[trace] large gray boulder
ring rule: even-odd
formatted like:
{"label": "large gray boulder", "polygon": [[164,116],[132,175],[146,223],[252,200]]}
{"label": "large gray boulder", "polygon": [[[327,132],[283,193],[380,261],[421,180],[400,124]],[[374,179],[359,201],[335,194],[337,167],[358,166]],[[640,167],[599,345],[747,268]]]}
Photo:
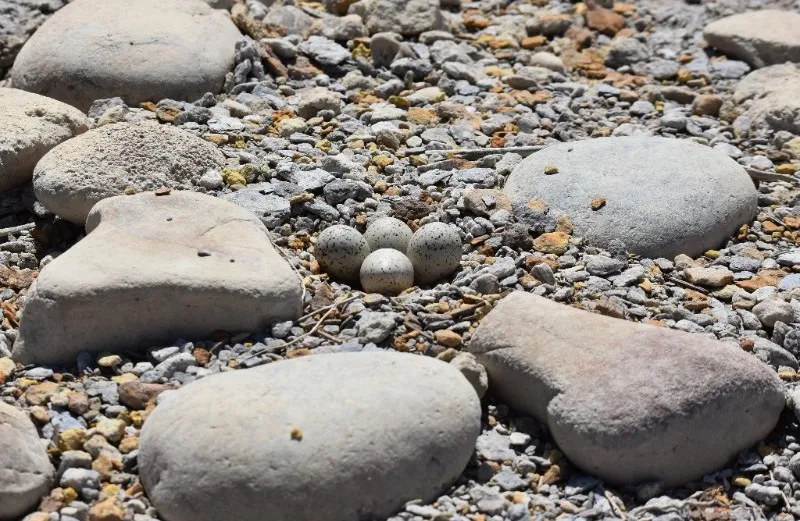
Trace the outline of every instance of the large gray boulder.
{"label": "large gray boulder", "polygon": [[30,181],[35,164],[52,148],[62,142],[87,130],[90,125],[88,118],[75,108],[46,97],[11,88],[0,88],[0,193]]}
{"label": "large gray boulder", "polygon": [[415,36],[427,31],[444,29],[446,25],[440,6],[439,0],[360,0],[350,6],[349,12],[360,15],[370,35],[382,32],[394,32],[406,36]]}
{"label": "large gray boulder", "polygon": [[116,123],[94,129],[56,147],[41,159],[34,170],[33,185],[36,198],[47,208],[62,218],[83,225],[91,208],[102,199],[122,194],[128,187],[140,192],[163,187],[188,190],[198,184],[202,175],[210,169],[221,169],[225,162],[225,157],[215,145],[190,133],[172,126],[153,123]]}
{"label": "large gray boulder", "polygon": [[744,114],[750,125],[756,127],[765,125],[775,131],[785,130],[796,134],[800,133],[800,66],[789,63],[765,67],[752,72],[746,76],[737,84],[734,94],[734,101],[741,106],[748,100],[752,100]]}
{"label": "large gray boulder", "polygon": [[787,62],[800,62],[800,14],[792,11],[766,9],[728,16],[710,23],[704,30],[704,37],[710,45],[731,56],[745,61],[755,68]]}
{"label": "large gray boulder", "polygon": [[213,8],[201,0],[136,0],[76,0],[58,11],[38,29],[19,52],[11,72],[12,86],[45,95],[87,110],[94,100],[119,96],[129,104],[165,99],[195,100],[207,92],[217,92],[222,88],[226,73],[233,67],[235,46],[240,34],[227,13]]}
{"label": "large gray boulder", "polygon": [[[648,257],[673,257],[681,252],[693,256],[720,245],[743,224],[751,221],[757,211],[757,192],[745,169],[721,152],[689,141],[654,137],[612,137],[557,144],[529,156],[511,172],[504,191],[514,204],[524,205],[539,200],[549,205],[551,214],[568,216],[574,224],[575,234],[598,246],[605,247],[614,239],[622,240],[630,251]],[[603,198],[605,203],[598,209],[593,208],[593,202]],[[554,166],[558,173],[547,175],[544,170],[551,172]]]}
{"label": "large gray boulder", "polygon": [[9,405],[0,401],[0,520],[11,521],[21,519],[23,515],[37,506],[41,497],[49,492],[54,472],[45,448],[33,424],[26,414]]}
{"label": "large gray boulder", "polygon": [[304,521],[352,521],[387,518],[411,499],[433,500],[460,475],[471,456],[480,430],[480,403],[473,388],[455,367],[432,358],[392,352],[364,352],[318,355],[274,363],[267,366],[208,377],[177,391],[150,415],[142,431],[138,460],[141,479],[148,495],[161,515],[171,521],[262,521],[283,520]]}
{"label": "large gray boulder", "polygon": [[658,481],[668,486],[682,484],[719,468],[740,451],[759,441],[773,429],[784,406],[781,380],[767,365],[735,346],[679,331],[628,322],[584,311],[518,291],[503,299],[482,321],[468,347],[489,372],[491,391],[515,408],[531,414],[547,425],[556,443],[575,465],[616,485]]}
{"label": "large gray boulder", "polygon": [[24,363],[64,364],[72,362],[79,351],[123,351],[151,346],[181,338],[205,337],[218,330],[234,332],[262,330],[273,322],[298,318],[302,309],[300,280],[269,242],[264,225],[247,209],[214,197],[193,192],[177,192],[159,196],[149,192],[130,196],[119,196],[103,200],[93,208],[86,222],[87,237],[45,267],[27,293],[18,338],[13,350],[14,359]]}

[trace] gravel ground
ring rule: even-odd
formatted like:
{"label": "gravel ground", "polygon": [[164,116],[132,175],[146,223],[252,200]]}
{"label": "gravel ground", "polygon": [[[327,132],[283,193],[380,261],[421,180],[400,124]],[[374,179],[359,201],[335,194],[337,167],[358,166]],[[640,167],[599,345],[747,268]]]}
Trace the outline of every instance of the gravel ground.
{"label": "gravel ground", "polygon": [[[38,269],[81,238],[81,228],[54,218],[23,188],[0,200],[0,226],[37,222],[36,229],[9,233],[0,245],[0,280],[3,317],[0,339],[0,397],[29,412],[50,450],[61,481],[26,520],[121,519],[143,521],[160,518],[143,493],[137,473],[138,433],[147,412],[127,381],[178,387],[205,376],[317,353],[389,349],[451,360],[469,339],[480,320],[507,291],[521,290],[627,320],[650,322],[739,344],[775,368],[790,394],[799,379],[800,329],[781,320],[787,310],[757,305],[777,293],[798,313],[800,275],[777,276],[778,267],[800,273],[797,157],[792,134],[763,127],[750,134],[738,133],[732,121],[743,109],[730,101],[734,87],[751,68],[743,62],[723,58],[703,45],[702,27],[715,18],[757,7],[800,9],[800,2],[773,0],[691,2],[656,0],[617,5],[634,40],[623,44],[573,23],[566,37],[539,38],[529,21],[541,8],[569,14],[580,5],[558,0],[448,2],[444,13],[454,30],[407,37],[400,50],[410,57],[376,68],[369,57],[370,38],[327,23],[321,37],[305,40],[262,23],[266,7],[253,0],[233,7],[238,26],[253,36],[266,36],[266,45],[242,43],[224,95],[207,96],[193,105],[169,100],[133,108],[118,100],[95,104],[88,114],[99,122],[155,120],[184,128],[216,144],[229,161],[225,169],[203,177],[204,191],[239,202],[251,191],[276,194],[257,207],[276,244],[303,280],[305,317],[259,332],[154,347],[143,354],[84,356],[70,369],[8,364],[26,287]],[[571,236],[562,250],[535,244],[521,226],[544,218],[517,209],[493,212],[470,189],[483,188],[501,208],[500,189],[512,168],[536,146],[591,137],[642,133],[694,140],[724,151],[758,177],[759,215],[725,245],[698,258],[643,259],[619,249],[604,251]],[[483,400],[483,429],[473,459],[458,481],[432,504],[410,503],[394,520],[655,519],[751,519],[800,517],[800,448],[797,420],[788,407],[772,435],[724,468],[682,488],[664,490],[656,484],[615,488],[570,466],[539,422],[495,401],[490,392]],[[413,288],[394,298],[367,293],[327,278],[312,255],[316,234],[330,224],[346,224],[361,230],[377,215],[394,215],[416,227],[435,220],[457,224],[464,242],[461,266],[449,280],[429,289]],[[739,287],[706,280],[686,281],[685,267],[725,267]],[[717,96],[724,103],[716,110],[693,109],[670,100],[701,95]],[[510,70],[546,60],[550,71],[535,80]],[[447,153],[447,149],[521,147],[518,153]],[[101,498],[121,493],[123,510],[114,512]],[[313,97],[295,94],[309,86],[322,87]],[[513,88],[529,81],[539,85],[535,92]],[[26,35],[28,21],[9,30],[15,35]]]}

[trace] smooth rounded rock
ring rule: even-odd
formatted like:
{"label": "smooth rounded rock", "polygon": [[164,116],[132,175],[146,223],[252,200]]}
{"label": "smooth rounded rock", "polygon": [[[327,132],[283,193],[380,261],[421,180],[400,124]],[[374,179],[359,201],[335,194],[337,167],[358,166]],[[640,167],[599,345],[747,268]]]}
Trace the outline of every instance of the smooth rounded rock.
{"label": "smooth rounded rock", "polygon": [[490,390],[512,407],[532,415],[545,424],[564,454],[578,467],[613,484],[661,483],[666,486],[681,485],[720,468],[742,451],[764,438],[775,427],[784,405],[783,384],[771,368],[737,346],[681,331],[629,322],[584,311],[521,291],[507,296],[483,319],[473,336],[469,348],[489,374]]}
{"label": "smooth rounded rock", "polygon": [[202,177],[209,169],[219,169],[225,164],[225,157],[214,145],[190,133],[168,125],[117,123],[94,129],[56,147],[41,159],[34,170],[33,183],[35,196],[45,207],[66,220],[82,224],[93,206],[102,199],[123,194],[127,188],[133,188],[137,193],[164,187],[174,189],[189,189],[199,184]]}
{"label": "smooth rounded rock", "polygon": [[370,253],[370,247],[362,234],[353,228],[345,225],[335,225],[327,228],[320,233],[315,244],[314,255],[323,270],[331,276],[349,281],[357,280],[359,276],[359,271],[363,262]]}
{"label": "smooth rounded rock", "polygon": [[[574,234],[595,245],[606,248],[615,240],[622,241],[630,251],[649,258],[665,257],[670,259],[681,252],[693,256],[720,245],[743,224],[751,221],[757,212],[757,192],[744,168],[721,152],[686,140],[639,136],[602,138],[557,144],[535,153],[520,163],[512,172],[503,191],[516,204],[527,204],[533,201],[543,201],[557,218],[564,214],[574,223]],[[593,208],[593,201],[603,198],[605,203],[600,209]],[[553,166],[558,170],[549,175],[544,172]]]}
{"label": "smooth rounded rock", "polygon": [[360,279],[363,291],[370,293],[388,293],[397,294],[413,286],[414,282],[414,266],[404,253],[395,249],[385,248],[371,252],[360,266]]}
{"label": "smooth rounded rock", "polygon": [[11,88],[0,88],[0,193],[30,181],[36,163],[51,149],[62,142],[89,129],[90,122],[82,113],[73,107],[46,97]]}
{"label": "smooth rounded rock", "polygon": [[75,0],[59,10],[36,31],[19,52],[11,72],[12,86],[51,97],[86,111],[95,99],[121,97],[130,105],[167,98],[190,101],[201,98],[205,92],[217,92],[222,88],[226,73],[232,69],[236,42],[241,36],[227,13],[213,8],[201,0],[139,0],[132,2],[125,0]]}
{"label": "smooth rounded rock", "polygon": [[37,506],[42,496],[47,494],[50,489],[54,472],[45,448],[33,424],[26,414],[9,405],[0,401],[0,520],[11,521],[18,519]]}
{"label": "smooth rounded rock", "polygon": [[215,197],[194,192],[175,191],[165,196],[151,192],[105,199],[93,208],[86,222],[87,236],[44,267],[27,293],[18,336],[12,352],[14,359],[23,363],[71,364],[79,352],[125,352],[184,339],[205,338],[216,331],[238,332],[263,330],[273,323],[298,318],[302,310],[302,289],[300,279],[273,247],[260,220],[247,209]]}
{"label": "smooth rounded rock", "polygon": [[376,352],[314,355],[270,364],[262,367],[207,377],[174,392],[170,399],[158,405],[143,427],[138,458],[141,480],[150,499],[163,517],[172,521],[218,521],[225,518],[241,521],[291,520],[296,521],[386,519],[411,499],[432,500],[458,477],[470,459],[480,428],[480,403],[471,385],[453,366],[431,358],[400,353]]}
{"label": "smooth rounded rock", "polygon": [[444,223],[437,222],[424,225],[415,232],[408,245],[407,254],[415,268],[415,281],[419,284],[432,284],[454,272],[460,265],[462,246],[460,237],[455,227]]}
{"label": "smooth rounded rock", "polygon": [[376,220],[368,226],[365,233],[365,237],[372,251],[384,248],[390,248],[405,253],[413,234],[412,230],[401,220],[391,217],[385,217]]}
{"label": "smooth rounded rock", "polygon": [[800,62],[800,14],[789,10],[764,9],[755,11],[741,13],[719,19],[706,26],[703,36],[710,45],[734,57],[745,61],[754,67],[760,67],[787,62]]}

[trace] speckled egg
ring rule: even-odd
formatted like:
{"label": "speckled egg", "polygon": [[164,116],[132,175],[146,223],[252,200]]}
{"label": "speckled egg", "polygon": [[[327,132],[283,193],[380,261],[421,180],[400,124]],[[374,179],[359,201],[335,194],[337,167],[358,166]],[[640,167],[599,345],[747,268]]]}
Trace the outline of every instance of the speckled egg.
{"label": "speckled egg", "polygon": [[366,230],[365,237],[372,251],[376,251],[383,248],[389,248],[397,250],[404,253],[407,251],[408,244],[413,234],[412,230],[401,220],[391,217],[383,217],[370,224]]}
{"label": "speckled egg", "polygon": [[349,281],[358,280],[361,265],[370,253],[370,247],[362,234],[353,228],[343,225],[335,225],[325,229],[319,235],[315,247],[314,254],[322,269],[333,277]]}
{"label": "speckled egg", "polygon": [[432,284],[454,272],[460,264],[462,248],[462,243],[456,227],[446,224],[437,222],[424,225],[414,233],[408,247],[407,254],[415,269],[415,281],[419,284]]}
{"label": "speckled egg", "polygon": [[408,257],[397,249],[384,248],[373,252],[364,260],[360,270],[360,277],[362,288],[366,293],[388,293],[397,294],[414,285],[414,268]]}

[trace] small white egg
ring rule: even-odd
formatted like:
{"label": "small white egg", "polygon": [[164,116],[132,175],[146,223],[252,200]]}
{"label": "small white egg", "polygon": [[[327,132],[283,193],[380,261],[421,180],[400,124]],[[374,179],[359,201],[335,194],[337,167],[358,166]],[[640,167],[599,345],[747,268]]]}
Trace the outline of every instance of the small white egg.
{"label": "small white egg", "polygon": [[372,251],[376,251],[383,248],[389,248],[397,250],[404,253],[407,251],[408,244],[413,234],[412,230],[401,220],[391,217],[384,217],[376,220],[367,227],[365,237]]}
{"label": "small white egg", "polygon": [[453,273],[460,265],[462,249],[462,243],[456,228],[450,225],[438,222],[425,224],[414,233],[408,247],[407,254],[414,267],[417,284],[431,284]]}
{"label": "small white egg", "polygon": [[319,234],[314,251],[314,255],[323,270],[333,277],[349,281],[353,281],[358,279],[361,265],[370,252],[369,246],[362,234],[353,228],[343,225],[335,225],[325,229]]}
{"label": "small white egg", "polygon": [[395,249],[385,248],[372,252],[364,261],[360,270],[360,277],[362,288],[366,293],[388,293],[397,294],[414,285],[414,268],[411,262],[405,254]]}

